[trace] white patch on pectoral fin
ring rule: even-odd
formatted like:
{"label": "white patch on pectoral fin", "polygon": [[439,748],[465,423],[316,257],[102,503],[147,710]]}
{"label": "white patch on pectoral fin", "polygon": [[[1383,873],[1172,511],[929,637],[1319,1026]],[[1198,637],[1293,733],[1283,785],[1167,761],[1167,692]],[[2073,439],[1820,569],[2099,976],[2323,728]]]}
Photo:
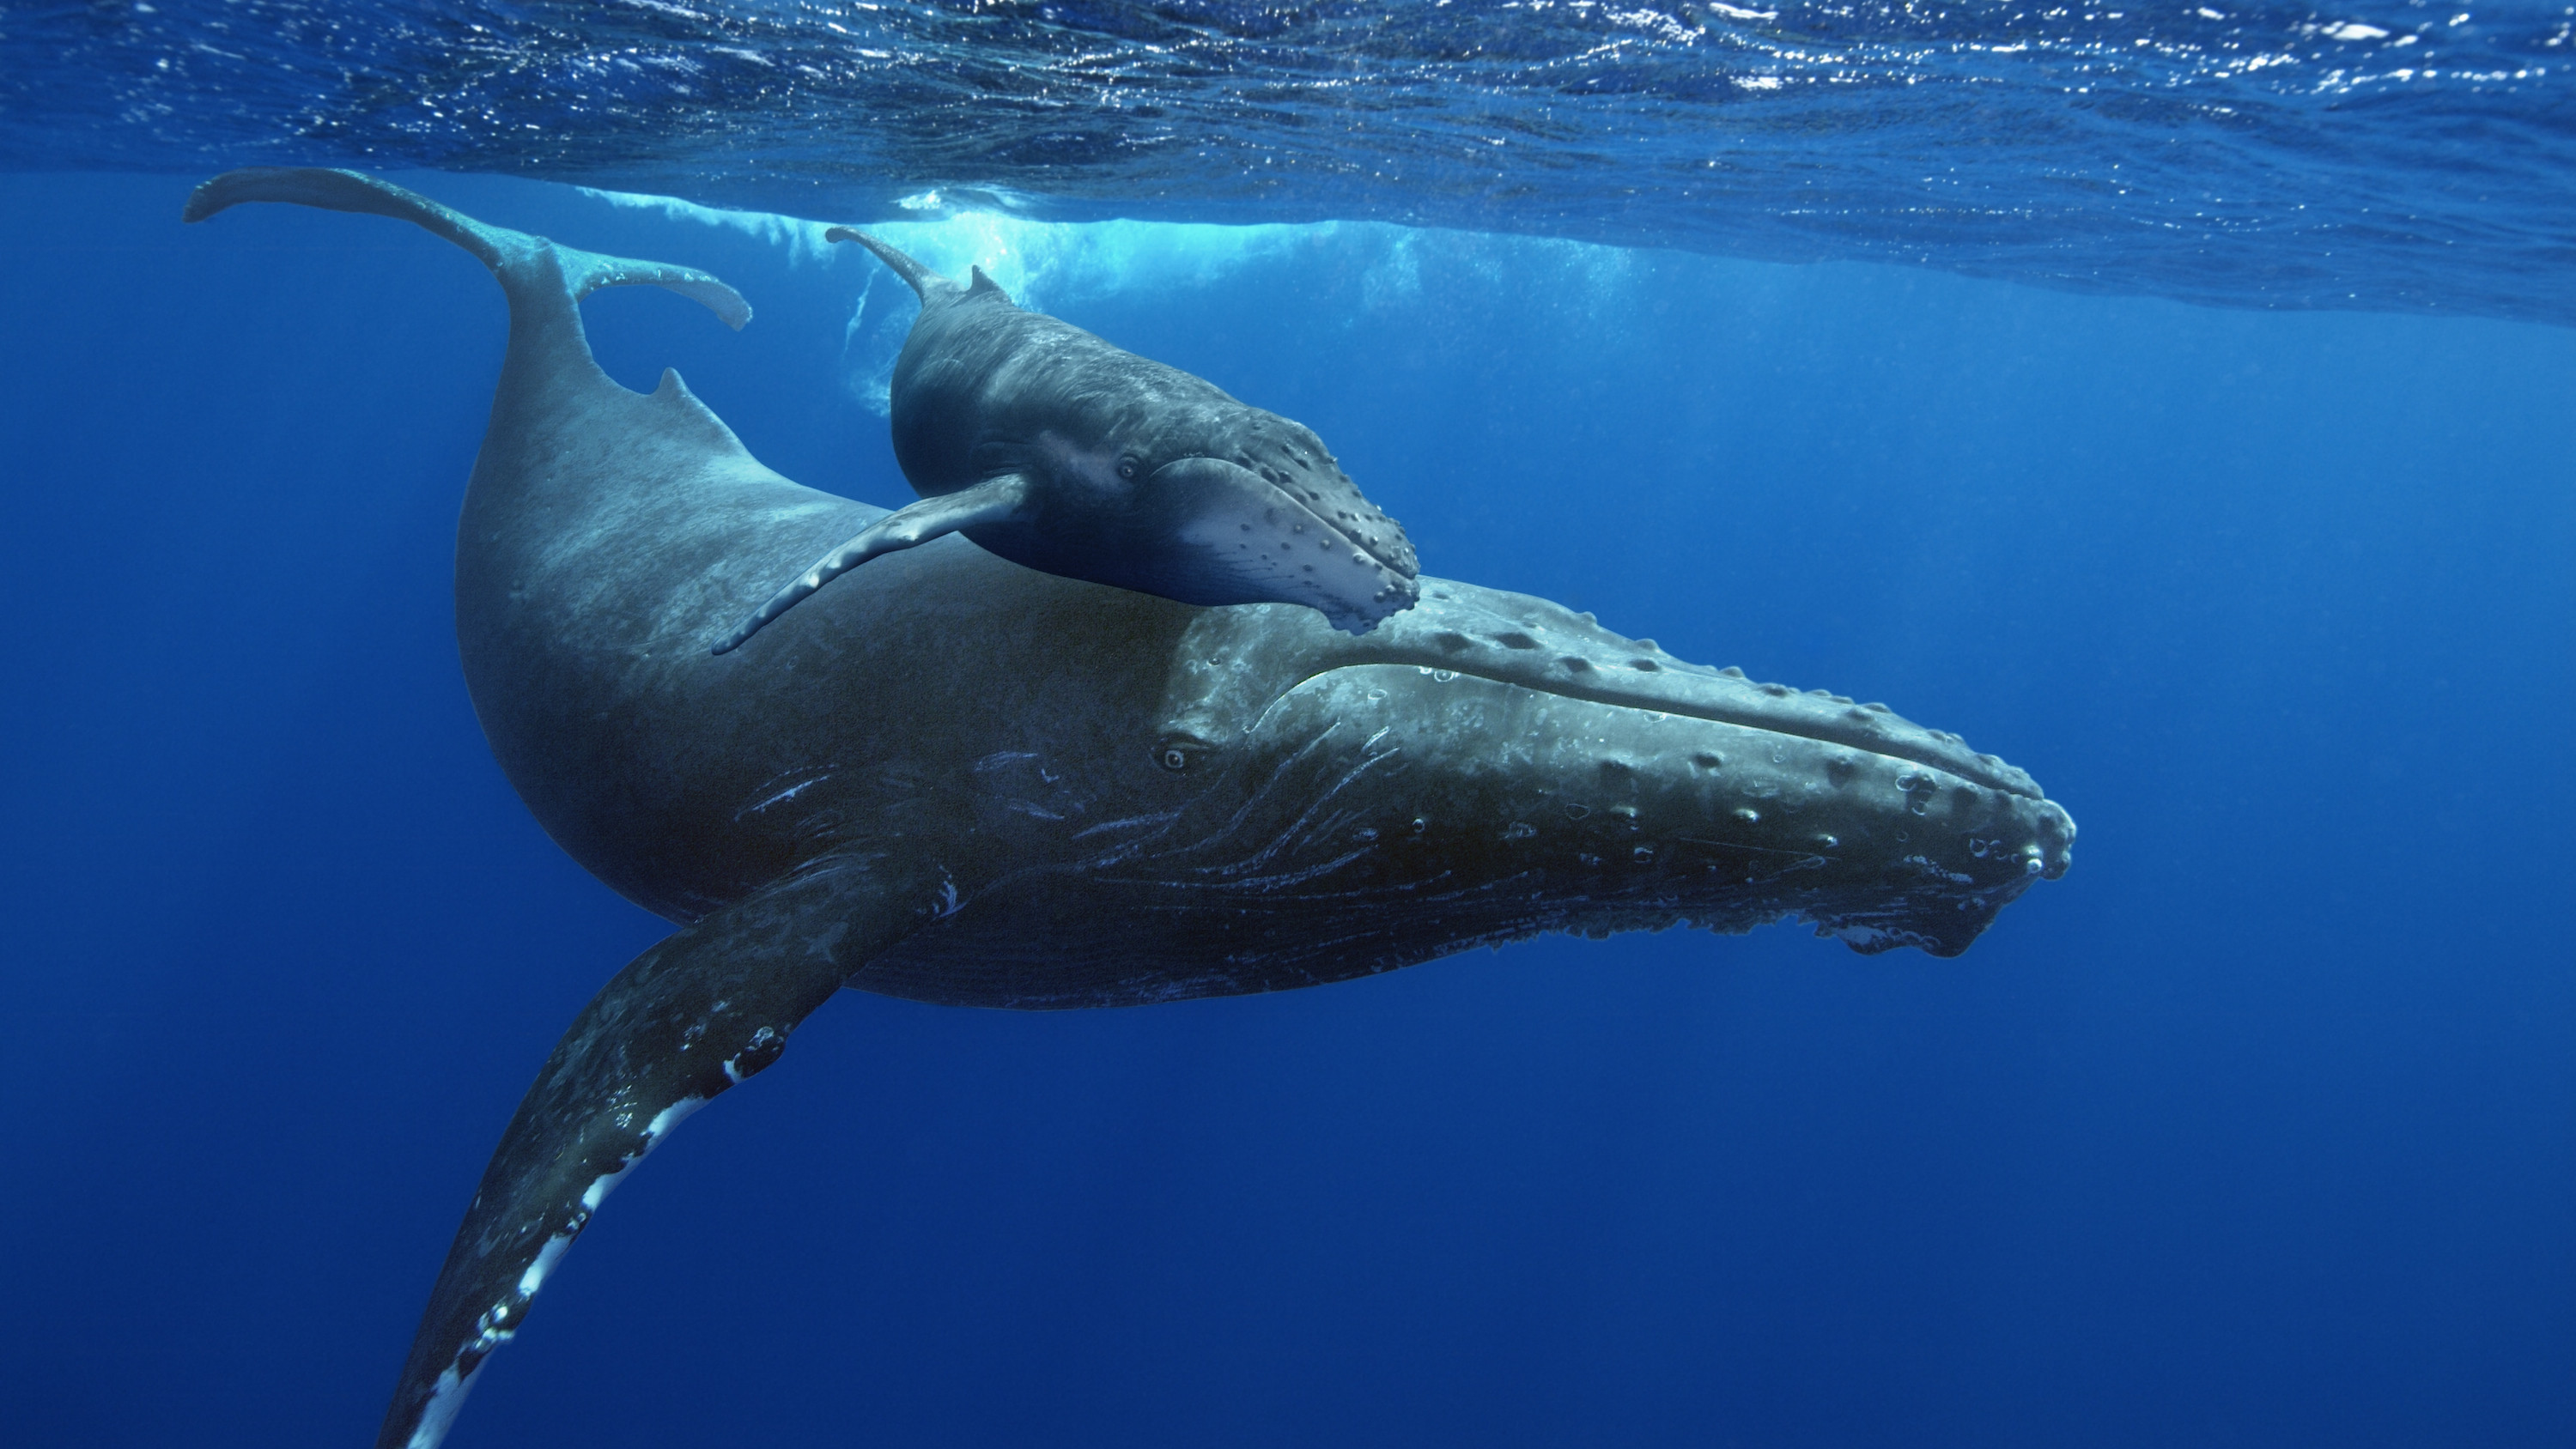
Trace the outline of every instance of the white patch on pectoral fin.
{"label": "white patch on pectoral fin", "polygon": [[480,1368],[460,1376],[452,1365],[441,1373],[415,1427],[405,1443],[405,1449],[436,1449],[447,1434],[472,1387]]}
{"label": "white patch on pectoral fin", "polygon": [[[848,974],[829,951],[815,951],[804,917],[826,906],[847,914],[877,879],[866,872],[808,872],[684,927],[617,975],[564,1034],[511,1121],[449,1251],[379,1439],[380,1449],[434,1449],[487,1359],[520,1330],[531,1305],[610,1192],[682,1122],[719,1094],[774,1062],[796,1023],[839,989]],[[888,909],[880,930],[908,927],[914,913]]]}
{"label": "white patch on pectoral fin", "polygon": [[[416,1426],[404,1441],[404,1449],[436,1449],[489,1355],[514,1337],[532,1301],[608,1194],[679,1124],[705,1105],[710,1096],[692,1093],[659,1110],[641,1132],[632,1150],[621,1156],[615,1169],[593,1176],[577,1199],[578,1208],[546,1203],[505,1232],[507,1241],[524,1241],[537,1228],[552,1220],[558,1224],[520,1269],[513,1283],[477,1316],[432,1385]],[[478,1194],[477,1211],[468,1215],[467,1230],[472,1231],[485,1204]],[[727,1063],[726,1086],[746,1079]],[[765,1042],[774,1029],[763,1027],[758,1032]],[[514,1143],[504,1142],[502,1155],[507,1155]],[[491,1256],[508,1258],[506,1251]]]}
{"label": "white patch on pectoral fin", "polygon": [[[554,1266],[571,1243],[573,1235],[567,1232],[550,1236],[535,1259],[521,1275],[517,1291],[522,1298],[533,1298]],[[590,1194],[586,1192],[583,1199],[587,1207],[591,1202]]]}

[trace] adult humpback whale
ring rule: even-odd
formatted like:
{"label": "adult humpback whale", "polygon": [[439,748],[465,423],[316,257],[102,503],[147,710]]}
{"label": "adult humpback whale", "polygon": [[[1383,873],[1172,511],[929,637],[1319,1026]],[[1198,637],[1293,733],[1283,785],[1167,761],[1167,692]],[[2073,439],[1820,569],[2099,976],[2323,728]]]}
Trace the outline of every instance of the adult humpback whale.
{"label": "adult humpback whale", "polygon": [[896,459],[923,500],[871,523],[767,601],[712,651],[725,654],[835,578],[872,558],[953,532],[1024,566],[1207,606],[1281,601],[1315,607],[1337,628],[1362,634],[1419,599],[1418,564],[1404,529],[1363,496],[1311,429],[1233,398],[1201,378],[1132,354],[1059,320],[1019,309],[978,267],[961,287],[872,236],[836,226],[827,238],[862,243],[910,286],[922,304],[891,377],[890,416]]}
{"label": "adult humpback whale", "polygon": [[381,1430],[380,1446],[435,1446],[489,1353],[516,1333],[534,1294],[609,1191],[679,1120],[775,1060],[798,1022],[843,985],[937,1002],[1030,1008],[1116,1005],[1321,984],[1551,930],[1593,933],[1688,924],[1729,932],[1796,916],[1866,952],[1904,945],[1956,955],[2029,883],[2067,869],[2074,825],[2022,772],[1877,707],[1686,664],[1543,600],[1426,578],[1421,605],[1356,638],[1292,606],[1195,607],[1021,568],[956,539],[907,550],[807,602],[740,660],[709,657],[702,622],[880,511],[804,489],[762,467],[672,373],[648,396],[618,387],[592,362],[575,303],[598,286],[652,282],[693,296],[739,326],[749,308],[705,273],[590,254],[478,222],[353,172],[260,169],[220,175],[188,198],[191,222],[245,201],[280,201],[408,218],[484,259],[510,298],[510,345],[458,528],[456,627],[467,684],[498,762],[541,823],[588,870],[681,928],[615,975],[564,1034],[512,1118],[450,1248]]}

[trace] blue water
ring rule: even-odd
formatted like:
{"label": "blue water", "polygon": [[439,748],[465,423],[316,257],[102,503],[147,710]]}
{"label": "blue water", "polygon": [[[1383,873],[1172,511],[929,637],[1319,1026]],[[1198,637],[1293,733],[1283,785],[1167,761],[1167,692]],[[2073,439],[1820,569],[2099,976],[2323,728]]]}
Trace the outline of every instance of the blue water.
{"label": "blue water", "polygon": [[[1667,190],[1575,219],[1583,196],[1648,177],[1698,106],[1650,53],[1616,96],[1543,79],[1574,31],[1630,22],[1567,6],[1476,60],[1418,14],[1374,42],[1347,8],[1000,9],[1010,45],[1219,46],[1196,147],[1274,149],[1275,185],[1232,187],[1214,160],[969,145],[1031,124],[1004,44],[941,61],[965,10],[875,10],[867,24],[924,37],[879,111],[759,165],[748,142],[796,106],[841,107],[865,66],[693,112],[699,128],[577,124],[664,93],[529,41],[567,11],[489,8],[485,41],[431,9],[261,6],[8,11],[0,45],[89,27],[99,53],[0,78],[0,458],[6,934],[0,979],[0,1443],[350,1445],[372,1434],[456,1217],[532,1070],[598,984],[668,928],[587,878],[538,831],[489,758],[456,670],[447,569],[504,334],[499,292],[467,256],[394,222],[267,206],[176,224],[196,175],[238,161],[434,162],[892,225],[904,245],[1315,427],[1438,573],[1551,596],[1688,658],[1888,702],[2031,770],[2083,825],[2072,872],[2031,890],[1961,959],[1859,955],[1795,929],[1532,942],[1314,991],[1116,1011],[1010,1015],[845,995],[810,1020],[778,1067],[677,1132],[583,1238],[478,1388],[450,1444],[1101,1446],[2557,1446],[2576,1441],[2576,771],[2576,464],[2567,109],[2547,11],[2299,13],[2491,49],[2530,35],[2547,83],[2387,85],[2308,103],[2423,224],[2325,245],[2317,232],[2154,223],[2168,203],[2085,192],[2097,232],[2005,208],[1911,221],[1852,167],[1899,84],[1804,91],[1727,207]],[[720,273],[759,309],[739,336],[650,288],[585,304],[602,362],[630,386],[673,364],[765,463],[796,479],[888,505],[907,499],[878,410],[905,308],[880,270],[800,222],[487,174],[396,175],[490,221]],[[1416,138],[1473,109],[1466,86],[1565,118],[1529,143],[1614,161],[1359,178],[1371,142],[1311,127],[1312,25],[1421,93]],[[2039,196],[2130,143],[2025,124],[2040,76],[2108,66],[2142,92],[2128,18],[2024,54],[1972,168],[1989,198]],[[2336,191],[2340,153],[2253,135],[2168,173],[2218,195],[2244,166],[2278,181],[2257,209]],[[1975,10],[1878,16],[1870,54],[1917,53],[1935,91],[1994,26]],[[1792,131],[1832,117],[1816,176],[1877,200],[1795,221]],[[105,56],[195,77],[159,120],[126,118]],[[597,26],[704,47],[709,10],[602,9]],[[2236,104],[2293,66],[2226,75],[2178,69],[2187,105]],[[352,53],[423,79],[370,109]],[[1793,47],[1698,10],[1737,59]],[[810,46],[835,13],[800,7],[760,21]],[[904,209],[851,177],[901,155]],[[229,61],[166,38],[231,29]],[[2321,310],[2298,268],[2360,295]]]}

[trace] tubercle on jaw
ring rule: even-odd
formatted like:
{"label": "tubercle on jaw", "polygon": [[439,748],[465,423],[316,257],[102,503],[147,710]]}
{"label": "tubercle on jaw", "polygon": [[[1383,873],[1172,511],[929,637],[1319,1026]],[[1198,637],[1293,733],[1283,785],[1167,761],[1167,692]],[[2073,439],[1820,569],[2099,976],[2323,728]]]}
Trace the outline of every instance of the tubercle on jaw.
{"label": "tubercle on jaw", "polygon": [[[1765,699],[1837,706],[1828,717],[1820,710],[1817,725],[1836,723],[1861,738],[1814,737],[1882,754],[1904,747],[1908,733],[1937,747],[1945,755],[1954,750],[1966,758],[1919,759],[1909,754],[1894,755],[1991,788],[2037,800],[2046,797],[2029,775],[1992,754],[1972,751],[1961,736],[1904,719],[1883,702],[1864,703],[1823,689],[1799,690],[1780,683],[1754,683],[1740,668],[1697,665],[1672,657],[1651,639],[1629,640],[1601,626],[1593,614],[1565,609],[1546,600],[1522,597],[1510,601],[1524,604],[1515,617],[1482,600],[1459,600],[1449,587],[1433,587],[1421,596],[1429,603],[1467,603],[1518,627],[1492,631],[1482,640],[1454,627],[1439,628],[1426,639],[1456,663],[1481,655],[1504,658],[1548,648],[1538,634],[1555,634],[1577,646],[1559,650],[1550,671],[1579,688],[1589,675],[1607,682],[1619,670],[1643,676],[1674,674],[1747,687]],[[1389,621],[1401,628],[1412,621],[1401,615]],[[1576,652],[1588,644],[1594,652]]]}
{"label": "tubercle on jaw", "polygon": [[[1329,452],[1318,447],[1322,466],[1306,448],[1293,442],[1274,444],[1296,471],[1255,455],[1252,445],[1237,446],[1229,460],[1290,496],[1365,549],[1386,566],[1409,577],[1419,576],[1418,557],[1403,526],[1366,495]],[[1262,422],[1255,418],[1245,438],[1268,443]]]}
{"label": "tubercle on jaw", "polygon": [[[1397,681],[1422,667],[1381,663],[1312,677],[1277,704],[1262,729],[1289,748],[1335,736],[1374,749],[1415,764],[1387,796],[1338,810],[1299,838],[1305,858],[1338,868],[1353,850],[1410,879],[1442,876],[1468,858],[1513,871],[1542,871],[1558,906],[1650,898],[1684,909],[1705,888],[1730,909],[1746,903],[1741,891],[1780,887],[1774,906],[1840,933],[1855,922],[1875,927],[1853,943],[1865,952],[1908,943],[1945,957],[1964,949],[2001,908],[2035,880],[2065,874],[2067,841],[2050,828],[2058,807],[1951,777],[1939,769],[1822,741],[1766,739],[1749,727],[1671,717],[1554,713],[1559,701],[1505,698],[1499,681],[1450,673],[1474,701],[1425,707]],[[1455,757],[1465,774],[1422,773],[1423,762]],[[1505,739],[1517,742],[1501,765],[1492,748]],[[1500,734],[1486,734],[1488,718],[1512,721]],[[1462,754],[1443,756],[1444,741],[1466,746]]]}

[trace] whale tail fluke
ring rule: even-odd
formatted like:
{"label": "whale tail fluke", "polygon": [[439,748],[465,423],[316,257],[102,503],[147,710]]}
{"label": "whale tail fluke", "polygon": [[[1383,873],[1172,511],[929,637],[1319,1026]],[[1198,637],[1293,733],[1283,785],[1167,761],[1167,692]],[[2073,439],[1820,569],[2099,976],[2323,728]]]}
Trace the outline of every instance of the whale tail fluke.
{"label": "whale tail fluke", "polygon": [[[828,242],[856,242],[865,247],[906,282],[925,304],[940,296],[953,295],[965,289],[885,242],[850,227],[834,226],[825,233]],[[982,281],[980,270],[976,277]]]}
{"label": "whale tail fluke", "polygon": [[749,321],[752,309],[728,284],[695,269],[593,254],[480,222],[407,189],[359,173],[337,169],[259,167],[229,171],[196,186],[183,208],[182,221],[196,223],[243,202],[276,202],[407,219],[478,257],[510,291],[533,279],[540,259],[551,254],[561,271],[561,283],[575,301],[605,286],[654,284],[699,301],[737,331]]}

